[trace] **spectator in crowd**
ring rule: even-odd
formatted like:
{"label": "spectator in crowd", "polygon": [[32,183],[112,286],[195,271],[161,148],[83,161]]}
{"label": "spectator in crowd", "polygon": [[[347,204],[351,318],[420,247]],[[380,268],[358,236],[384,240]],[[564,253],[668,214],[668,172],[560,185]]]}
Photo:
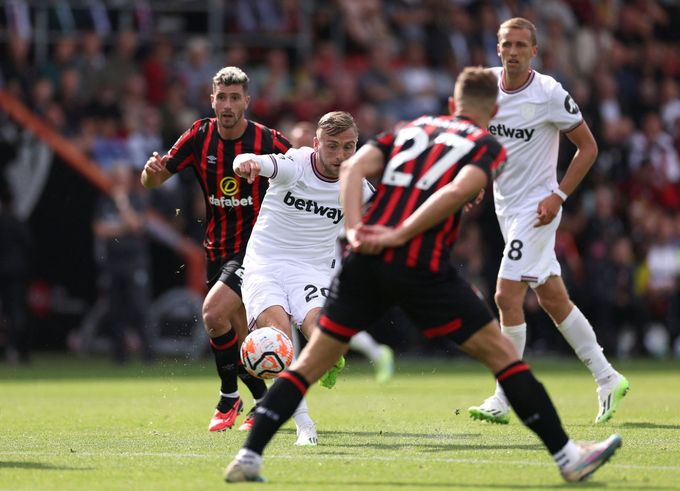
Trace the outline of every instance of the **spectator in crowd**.
{"label": "spectator in crowd", "polygon": [[31,343],[26,311],[28,283],[31,267],[31,260],[33,240],[28,226],[16,216],[13,207],[13,196],[9,185],[4,176],[0,176],[0,326],[4,327],[6,332],[5,359],[12,364],[19,362],[25,363],[29,362]]}
{"label": "spectator in crowd", "polygon": [[212,46],[209,40],[203,37],[196,37],[190,39],[186,46],[185,58],[177,65],[177,75],[184,86],[185,90],[185,98],[189,106],[200,114],[204,113],[210,108],[206,108],[206,102],[209,98],[211,92],[211,88],[209,82],[214,74],[217,70],[212,58]]}
{"label": "spectator in crowd", "polygon": [[[590,210],[591,190],[600,185],[621,191],[622,205],[613,212],[632,241],[635,267],[642,266],[655,232],[645,227],[638,210],[651,206],[662,211],[680,210],[677,163],[680,146],[680,104],[678,95],[680,22],[679,10],[668,2],[589,2],[557,0],[546,2],[452,2],[448,0],[391,0],[311,2],[309,11],[302,10],[302,1],[241,1],[241,22],[230,12],[230,41],[220,55],[230,60],[224,65],[243,66],[263,80],[275,79],[273,106],[253,114],[256,120],[276,127],[285,121],[314,120],[339,105],[354,112],[360,132],[360,143],[395,124],[406,112],[419,112],[409,105],[423,88],[429,104],[442,106],[441,86],[451,86],[465,59],[488,66],[495,57],[495,23],[521,14],[541,25],[544,58],[536,61],[564,81],[590,127],[601,151],[591,173],[564,209],[563,222]],[[1,41],[0,84],[11,95],[23,100],[37,115],[92,156],[95,139],[101,149],[100,118],[112,114],[126,124],[114,132],[127,148],[148,103],[161,110],[161,133],[165,149],[207,109],[207,84],[215,69],[209,40],[189,37],[187,52],[173,52],[174,38],[163,35],[163,18],[135,18],[138,28],[113,22],[109,14],[119,6],[87,8],[91,21],[64,35],[50,29],[44,42],[37,24],[31,37],[31,18],[26,15],[21,26],[12,22]],[[403,54],[417,44],[426,61],[411,71],[407,88],[399,78],[406,61]],[[163,190],[188,207],[192,179],[181,178]],[[486,244],[497,235],[495,217],[479,222]],[[281,57],[279,49],[284,48],[287,68],[279,72],[263,61]],[[186,28],[176,39],[197,32],[194,16],[186,16]],[[570,160],[569,150],[560,152],[558,174]],[[589,261],[588,244],[576,243],[585,262]],[[253,35],[246,33],[266,33],[252,44]],[[653,127],[661,128],[660,135],[650,137]],[[277,38],[277,48],[272,50],[267,42]],[[138,104],[140,89],[146,101]],[[145,89],[136,75],[142,73]],[[571,230],[579,240],[580,229]],[[158,30],[149,34],[149,24]],[[300,37],[286,37],[295,31]]]}
{"label": "spectator in crowd", "polygon": [[112,163],[107,172],[112,182],[111,194],[101,196],[96,208],[93,224],[95,240],[95,255],[99,270],[99,283],[107,302],[107,311],[105,321],[112,343],[112,352],[115,363],[125,363],[129,357],[128,338],[125,333],[129,330],[137,334],[144,361],[151,362],[155,357],[147,312],[151,298],[149,245],[145,225],[148,202],[146,196],[136,184],[134,170],[127,162],[118,160]]}

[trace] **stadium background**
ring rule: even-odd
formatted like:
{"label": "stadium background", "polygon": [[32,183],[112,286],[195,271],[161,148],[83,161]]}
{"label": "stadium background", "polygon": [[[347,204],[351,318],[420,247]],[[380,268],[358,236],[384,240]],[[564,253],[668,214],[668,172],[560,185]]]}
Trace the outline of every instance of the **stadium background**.
{"label": "stadium background", "polygon": [[[680,6],[674,1],[593,1],[338,0],[319,3],[311,0],[109,1],[70,1],[6,0],[0,10],[0,104],[0,177],[14,190],[17,212],[32,233],[28,326],[34,350],[83,349],[83,325],[94,315],[99,297],[92,225],[94,204],[107,185],[102,173],[122,159],[139,170],[152,150],[167,150],[193,120],[211,114],[208,97],[211,77],[221,66],[240,65],[252,78],[249,117],[287,132],[297,120],[313,121],[330,109],[349,110],[359,122],[362,141],[400,121],[425,113],[443,112],[457,73],[467,64],[497,65],[495,32],[500,21],[519,14],[534,21],[539,29],[539,54],[534,67],[557,78],[577,101],[601,149],[596,164],[576,193],[567,202],[556,245],[564,276],[574,299],[591,319],[607,352],[621,356],[680,354],[679,276],[680,270],[680,43]],[[168,335],[186,336],[197,307],[196,283],[189,266],[200,242],[203,211],[196,204],[197,192],[188,176],[150,195],[161,220],[153,221],[151,250],[154,298],[179,290],[184,296],[165,298],[168,308],[184,305],[165,326]],[[489,199],[473,213],[453,257],[456,263],[491,301],[502,244]],[[564,345],[531,295],[528,299],[529,347],[536,353],[563,351]],[[398,313],[391,314],[377,334],[381,339],[393,338],[402,352],[429,353],[431,348],[416,339]],[[559,168],[563,170],[574,148],[564,143]],[[198,337],[174,347],[191,351],[203,334],[198,328]],[[0,327],[0,347],[6,334]],[[86,349],[102,349],[95,342]]]}

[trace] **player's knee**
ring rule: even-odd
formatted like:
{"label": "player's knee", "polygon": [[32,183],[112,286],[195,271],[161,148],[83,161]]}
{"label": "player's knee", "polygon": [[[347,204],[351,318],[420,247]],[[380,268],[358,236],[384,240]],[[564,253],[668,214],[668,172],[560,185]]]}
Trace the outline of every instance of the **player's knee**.
{"label": "player's knee", "polygon": [[494,297],[495,302],[499,310],[503,312],[507,312],[516,309],[521,309],[522,305],[521,304],[522,298],[516,295],[512,295],[502,289],[498,289],[495,294]]}
{"label": "player's knee", "polygon": [[232,328],[228,320],[228,316],[213,306],[204,305],[202,313],[204,327],[207,333],[211,337],[215,337],[226,333]]}

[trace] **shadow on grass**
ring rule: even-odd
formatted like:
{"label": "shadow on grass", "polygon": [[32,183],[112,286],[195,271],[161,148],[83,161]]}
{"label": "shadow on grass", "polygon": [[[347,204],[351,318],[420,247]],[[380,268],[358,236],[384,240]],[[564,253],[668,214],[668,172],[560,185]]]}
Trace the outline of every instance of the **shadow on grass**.
{"label": "shadow on grass", "polygon": [[[361,482],[353,481],[349,482],[339,481],[305,481],[307,482],[277,480],[274,484],[293,485],[318,486],[319,489],[325,489],[336,485],[338,489],[347,487],[373,489],[380,486],[405,489],[441,488],[464,489],[512,489],[527,490],[562,489],[603,489],[612,487],[613,482],[580,482],[570,483],[557,481],[551,484],[547,483],[534,484],[489,482],[485,483],[463,483],[456,481],[447,482],[441,481],[434,482],[412,481],[377,481]],[[678,490],[675,486],[656,485],[646,482],[644,486],[634,484],[630,485],[617,481],[614,488],[629,491],[653,491]]]}
{"label": "shadow on grass", "polygon": [[[495,450],[509,450],[546,451],[541,444],[513,445],[499,445],[479,444],[471,442],[463,442],[457,443],[456,440],[483,437],[478,433],[465,433],[457,434],[435,433],[372,432],[360,431],[320,431],[320,437],[331,436],[346,437],[350,442],[334,442],[331,447],[354,448],[369,448],[389,450],[411,447],[418,447],[424,451],[438,452],[449,450],[480,450],[484,451]],[[295,430],[288,428],[278,431],[283,434],[294,434]],[[365,442],[356,440],[366,438]],[[438,440],[442,443],[434,442],[430,440]]]}
{"label": "shadow on grass", "polygon": [[667,424],[648,422],[626,422],[621,424],[621,427],[625,428],[648,429],[661,429],[680,430],[680,425]]}
{"label": "shadow on grass", "polygon": [[12,462],[0,461],[0,469],[16,469],[39,470],[48,470],[71,471],[89,471],[94,469],[92,468],[76,467],[60,466],[38,462],[18,462],[10,461]]}
{"label": "shadow on grass", "polygon": [[[567,483],[559,482],[552,484],[540,483],[542,484],[520,484],[491,482],[487,483],[461,483],[457,481],[446,482],[442,481],[435,482],[411,481],[393,482],[395,481],[345,482],[339,482],[335,483],[327,481],[321,482],[316,482],[310,481],[303,484],[306,486],[313,486],[317,485],[321,488],[325,488],[332,485],[336,484],[341,487],[353,486],[351,487],[372,489],[383,486],[391,488],[416,489],[429,488],[436,488],[438,489],[450,487],[453,489],[524,489],[530,490],[557,489],[572,489],[575,485],[580,489],[596,489],[609,487],[606,483],[592,482]],[[289,485],[299,485],[304,483],[296,482],[276,480],[276,484]],[[651,487],[648,489],[673,489],[671,488],[665,488]],[[627,489],[637,489],[635,488],[624,488]]]}

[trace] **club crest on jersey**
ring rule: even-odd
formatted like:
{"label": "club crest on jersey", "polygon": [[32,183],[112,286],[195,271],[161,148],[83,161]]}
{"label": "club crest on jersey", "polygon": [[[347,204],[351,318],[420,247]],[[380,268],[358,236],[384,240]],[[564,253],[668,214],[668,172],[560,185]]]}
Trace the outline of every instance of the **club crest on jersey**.
{"label": "club crest on jersey", "polygon": [[334,224],[338,224],[343,219],[344,215],[342,211],[338,208],[334,208],[327,206],[321,206],[317,201],[306,199],[296,198],[289,190],[284,197],[283,202],[287,206],[295,208],[298,210],[307,212],[326,217],[332,220]]}
{"label": "club crest on jersey", "polygon": [[526,120],[530,120],[534,117],[536,110],[536,106],[533,104],[523,104],[520,108],[520,113],[522,117]]}
{"label": "club crest on jersey", "polygon": [[571,96],[567,94],[564,101],[564,106],[567,112],[571,114],[577,114],[580,110],[578,106],[575,101],[571,98]]}

